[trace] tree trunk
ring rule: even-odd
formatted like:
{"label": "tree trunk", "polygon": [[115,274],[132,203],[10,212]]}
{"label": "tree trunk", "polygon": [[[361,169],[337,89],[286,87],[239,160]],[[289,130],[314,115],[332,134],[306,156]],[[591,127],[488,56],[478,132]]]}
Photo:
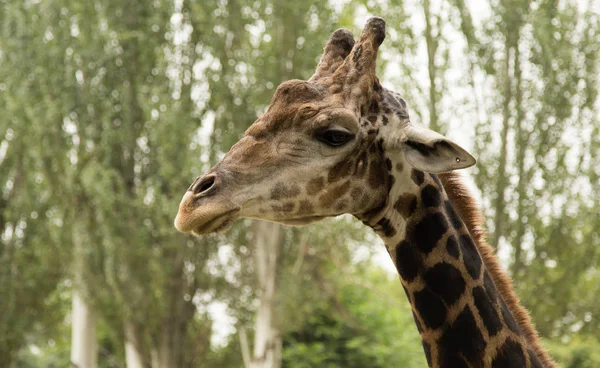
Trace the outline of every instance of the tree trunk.
{"label": "tree trunk", "polygon": [[92,307],[85,301],[81,292],[84,288],[85,283],[83,274],[85,269],[85,257],[83,252],[84,240],[82,237],[85,232],[85,222],[79,221],[74,223],[74,227],[72,237],[74,250],[73,254],[74,258],[73,262],[74,278],[72,301],[72,326],[71,355],[71,363],[73,367],[82,368],[96,368],[97,364],[98,348],[96,338],[96,314]]}
{"label": "tree trunk", "polygon": [[82,368],[97,368],[97,356],[98,350],[96,338],[96,316],[93,310],[81,297],[78,291],[73,291],[72,302],[72,331],[71,362],[73,367]]}
{"label": "tree trunk", "polygon": [[253,228],[255,248],[256,266],[258,280],[259,306],[256,319],[253,356],[249,363],[249,368],[279,368],[281,364],[281,336],[275,320],[275,295],[277,282],[277,266],[280,249],[283,238],[283,232],[280,225],[273,223],[261,221],[256,221]]}
{"label": "tree trunk", "polygon": [[498,248],[501,236],[503,235],[505,215],[505,199],[504,192],[508,184],[506,169],[507,163],[507,157],[508,133],[510,129],[510,119],[511,115],[510,108],[510,103],[512,99],[512,87],[510,69],[510,62],[512,45],[507,41],[505,44],[504,76],[503,80],[504,84],[503,109],[503,119],[501,135],[499,162],[497,172],[497,180],[495,188],[495,192],[496,196],[494,204],[495,215],[493,236],[491,245],[498,251]]}
{"label": "tree trunk", "polygon": [[524,263],[522,252],[522,242],[526,232],[526,225],[527,221],[526,206],[527,187],[529,186],[529,176],[525,166],[525,160],[526,150],[529,145],[529,134],[524,127],[525,121],[524,112],[522,104],[522,79],[519,44],[515,47],[514,64],[515,86],[516,131],[515,138],[517,146],[517,151],[515,160],[517,165],[517,172],[519,180],[516,189],[518,195],[517,206],[516,234],[513,241],[514,255],[514,260],[512,266],[512,277],[516,280],[520,279]]}
{"label": "tree trunk", "polygon": [[[438,94],[436,90],[436,78],[438,73],[435,61],[438,45],[438,40],[434,37],[433,32],[432,22],[431,5],[429,0],[423,0],[423,6],[426,26],[425,29],[425,36],[427,48],[428,62],[429,88],[429,128],[440,133],[441,128],[439,125],[437,108],[438,102]],[[438,27],[440,20],[438,17]]]}
{"label": "tree trunk", "polygon": [[174,355],[173,347],[171,343],[171,334],[172,330],[168,326],[164,325],[163,326],[160,337],[157,345],[153,348],[151,353],[152,361],[151,368],[175,368]]}
{"label": "tree trunk", "polygon": [[130,321],[126,321],[124,326],[125,344],[125,348],[126,368],[144,368],[143,360],[143,356],[141,352],[141,347],[140,342],[137,331],[134,324]]}

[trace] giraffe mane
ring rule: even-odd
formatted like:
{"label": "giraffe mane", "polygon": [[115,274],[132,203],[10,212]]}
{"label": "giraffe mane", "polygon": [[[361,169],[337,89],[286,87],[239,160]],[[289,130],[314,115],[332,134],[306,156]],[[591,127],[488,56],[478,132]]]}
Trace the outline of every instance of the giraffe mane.
{"label": "giraffe mane", "polygon": [[475,242],[484,263],[498,290],[523,332],[525,337],[544,366],[553,367],[555,363],[541,344],[538,335],[527,310],[519,304],[519,300],[513,289],[513,282],[500,265],[492,247],[487,241],[487,231],[485,227],[483,216],[476,201],[469,191],[459,173],[453,172],[447,172],[439,175],[447,194],[469,231]]}

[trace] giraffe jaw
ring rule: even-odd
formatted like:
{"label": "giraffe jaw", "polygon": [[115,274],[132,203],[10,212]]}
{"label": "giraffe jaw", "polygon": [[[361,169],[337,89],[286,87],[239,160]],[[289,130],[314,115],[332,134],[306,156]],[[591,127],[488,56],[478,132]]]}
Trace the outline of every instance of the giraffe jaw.
{"label": "giraffe jaw", "polygon": [[327,217],[328,216],[311,216],[307,217],[299,218],[284,220],[281,222],[287,225],[297,226],[301,226],[309,224],[314,222],[319,221]]}
{"label": "giraffe jaw", "polygon": [[194,235],[200,236],[201,235],[221,233],[226,231],[230,229],[237,218],[237,214],[240,210],[233,209],[216,217],[201,225],[197,227],[191,231]]}
{"label": "giraffe jaw", "polygon": [[287,219],[283,218],[271,219],[256,217],[256,219],[269,221],[291,226],[302,226],[310,224],[331,216],[305,216],[307,217],[291,218]]}
{"label": "giraffe jaw", "polygon": [[197,203],[203,200],[189,190],[182,199],[174,224],[177,229],[182,232],[191,232],[196,235],[200,235],[227,231],[239,216],[240,208],[227,201],[223,202],[208,201],[208,203]]}

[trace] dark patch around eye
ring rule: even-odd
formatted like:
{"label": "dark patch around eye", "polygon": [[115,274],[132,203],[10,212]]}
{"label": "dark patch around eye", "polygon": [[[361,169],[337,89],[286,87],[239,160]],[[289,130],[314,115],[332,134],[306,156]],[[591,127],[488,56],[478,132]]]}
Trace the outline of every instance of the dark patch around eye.
{"label": "dark patch around eye", "polygon": [[331,129],[317,135],[317,139],[326,144],[332,147],[339,147],[344,145],[348,142],[353,138],[352,134],[346,131],[340,130]]}

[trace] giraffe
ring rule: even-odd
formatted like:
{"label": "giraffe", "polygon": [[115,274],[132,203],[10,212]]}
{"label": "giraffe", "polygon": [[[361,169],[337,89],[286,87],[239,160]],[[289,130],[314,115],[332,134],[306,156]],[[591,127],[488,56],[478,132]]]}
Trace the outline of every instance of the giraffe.
{"label": "giraffe", "polygon": [[396,93],[382,87],[375,72],[378,50],[385,37],[385,20],[375,17],[368,20],[356,43],[351,32],[343,29],[335,31],[327,42],[315,74],[307,81],[293,80],[282,83],[277,89],[265,113],[257,119],[217,165],[195,180],[183,196],[175,221],[177,230],[198,235],[226,231],[237,218],[255,218],[291,225],[304,225],[328,217],[349,213],[374,230],[382,240],[400,276],[400,280],[411,306],[428,365],[432,367],[528,367],[554,367],[555,363],[541,345],[528,313],[520,304],[512,289],[511,281],[500,266],[491,247],[487,243],[482,217],[474,200],[456,170],[472,166],[476,162],[472,155],[453,141],[435,132],[412,124],[405,101]]}

